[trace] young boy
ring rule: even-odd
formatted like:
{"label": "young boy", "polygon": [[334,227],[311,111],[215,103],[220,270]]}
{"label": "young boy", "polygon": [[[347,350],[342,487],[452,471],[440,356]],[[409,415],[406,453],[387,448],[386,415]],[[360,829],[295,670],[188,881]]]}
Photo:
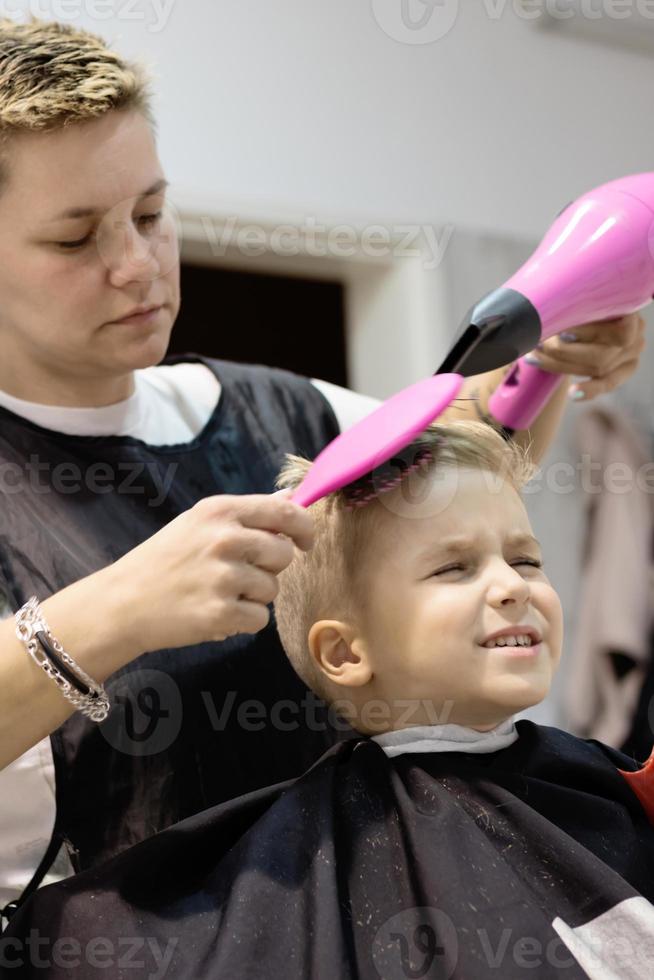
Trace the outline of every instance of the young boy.
{"label": "young boy", "polygon": [[[431,457],[388,491],[375,493],[376,474],[313,505],[317,541],[282,573],[276,611],[281,639],[297,673],[355,729],[300,778],[240,798],[182,822],[97,868],[36,892],[0,940],[0,976],[114,976],[395,980],[410,977],[476,980],[555,977],[648,980],[654,973],[654,835],[649,818],[649,770],[609,747],[513,716],[546,696],[562,651],[562,613],[558,597],[547,577],[519,490],[534,472],[526,455],[481,422],[430,426],[419,442]],[[295,488],[310,464],[290,456],[279,483]]]}

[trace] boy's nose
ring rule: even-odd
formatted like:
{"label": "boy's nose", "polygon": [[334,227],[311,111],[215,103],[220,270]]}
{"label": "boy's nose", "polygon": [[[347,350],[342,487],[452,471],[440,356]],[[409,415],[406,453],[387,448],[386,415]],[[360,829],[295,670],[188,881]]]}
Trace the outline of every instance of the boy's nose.
{"label": "boy's nose", "polygon": [[494,575],[489,591],[489,599],[496,604],[505,604],[515,602],[527,602],[530,596],[530,585],[512,566],[506,566]]}

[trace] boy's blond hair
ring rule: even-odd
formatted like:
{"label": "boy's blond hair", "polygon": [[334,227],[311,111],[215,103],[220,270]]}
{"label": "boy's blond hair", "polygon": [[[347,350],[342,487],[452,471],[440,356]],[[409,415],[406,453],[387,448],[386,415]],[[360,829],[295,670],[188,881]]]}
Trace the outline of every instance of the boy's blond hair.
{"label": "boy's blond hair", "polygon": [[[45,21],[33,16],[28,23],[19,23],[9,18],[0,18],[0,142],[6,146],[12,134],[30,131],[46,131],[93,119],[115,109],[133,109],[142,113],[156,135],[156,126],[151,106],[150,77],[144,66],[124,59],[110,49],[101,37],[64,23]],[[0,190],[8,178],[7,163],[0,160]]]}
{"label": "boy's blond hair", "polygon": [[[309,651],[307,639],[311,625],[321,619],[354,619],[364,600],[363,589],[365,582],[365,551],[375,526],[384,512],[384,494],[364,506],[351,508],[346,493],[339,491],[319,500],[310,507],[315,527],[314,548],[307,552],[296,551],[295,559],[279,576],[279,592],[275,602],[276,619],[281,640],[292,666],[306,684],[329,703],[337,696],[321,673]],[[420,468],[421,476],[434,467],[465,467],[488,471],[508,483],[519,493],[537,470],[528,453],[513,442],[508,442],[489,424],[470,419],[448,423],[433,423],[419,438],[419,446],[431,446],[433,461]],[[312,465],[308,460],[288,454],[277,481],[278,488],[297,488]],[[413,459],[417,442],[401,453],[404,459]]]}

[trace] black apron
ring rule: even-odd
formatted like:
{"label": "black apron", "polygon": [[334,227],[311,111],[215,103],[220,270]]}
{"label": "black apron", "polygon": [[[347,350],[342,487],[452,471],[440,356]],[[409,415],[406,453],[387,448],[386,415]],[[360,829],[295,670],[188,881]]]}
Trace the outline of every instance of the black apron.
{"label": "black apron", "polygon": [[[117,856],[105,865],[39,890],[17,915],[0,943],[0,976],[60,980],[83,975],[86,980],[110,975],[143,980],[164,976],[182,980],[380,980],[519,980],[650,979],[654,974],[654,832],[645,811],[620,772],[639,768],[630,758],[599,744],[523,720],[516,722],[519,739],[507,748],[488,754],[441,752],[387,757],[374,741],[358,737],[334,747],[300,779],[258,791],[199,814]],[[60,938],[68,941],[65,960],[55,945]],[[103,956],[94,960],[90,953],[101,941]],[[40,940],[37,963],[32,936]]]}
{"label": "black apron", "polygon": [[[290,667],[272,623],[260,633],[186,647],[148,652],[111,675],[105,686],[113,706],[107,721],[97,726],[77,712],[51,736],[56,771],[57,819],[46,865],[66,841],[76,871],[88,867],[194,813],[257,788],[298,775],[340,737],[317,701]],[[270,493],[286,451],[313,458],[340,430],[330,405],[310,381],[282,370],[235,364],[187,354],[168,357],[165,364],[199,360],[212,370],[222,385],[221,398],[202,432],[188,444],[151,446],[137,438],[72,436],[48,430],[0,407],[0,584],[15,612],[33,593],[41,600],[125,554],[206,495]]]}

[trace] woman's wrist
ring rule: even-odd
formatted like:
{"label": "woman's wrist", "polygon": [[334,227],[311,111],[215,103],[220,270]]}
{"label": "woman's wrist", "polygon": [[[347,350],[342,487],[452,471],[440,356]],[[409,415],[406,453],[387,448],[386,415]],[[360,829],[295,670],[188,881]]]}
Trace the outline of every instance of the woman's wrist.
{"label": "woman's wrist", "polygon": [[111,565],[70,585],[54,595],[41,601],[41,608],[52,633],[62,645],[94,679],[102,683],[114,672],[144,652],[138,640],[138,603],[136,597],[127,590]]}

